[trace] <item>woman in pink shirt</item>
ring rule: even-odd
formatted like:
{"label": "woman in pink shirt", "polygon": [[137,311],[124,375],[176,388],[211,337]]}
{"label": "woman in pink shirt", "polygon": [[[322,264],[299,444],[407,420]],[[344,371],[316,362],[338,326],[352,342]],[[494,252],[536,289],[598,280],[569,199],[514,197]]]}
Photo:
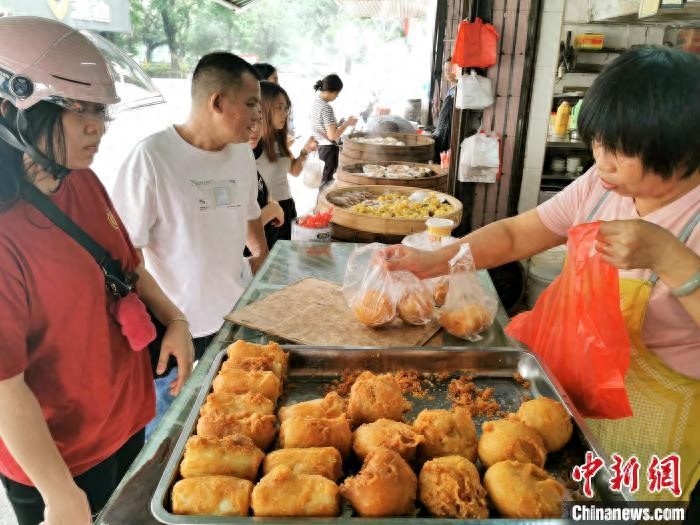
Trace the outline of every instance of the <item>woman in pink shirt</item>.
{"label": "woman in pink shirt", "polygon": [[587,93],[577,122],[582,136],[591,145],[596,165],[554,198],[521,215],[492,223],[464,237],[460,242],[429,254],[398,245],[384,250],[387,269],[408,269],[423,278],[445,274],[461,243],[469,243],[478,268],[490,268],[530,256],[566,242],[567,229],[578,224],[603,220],[596,248],[606,261],[619,269],[623,315],[634,347],[625,383],[634,415],[617,420],[588,420],[607,452],[618,452],[626,459],[635,454],[644,465],[653,453],[661,457],[676,451],[681,455],[681,483],[685,500],[700,476],[700,276],[700,114],[700,57],[674,49],[646,47],[623,53],[602,72]]}

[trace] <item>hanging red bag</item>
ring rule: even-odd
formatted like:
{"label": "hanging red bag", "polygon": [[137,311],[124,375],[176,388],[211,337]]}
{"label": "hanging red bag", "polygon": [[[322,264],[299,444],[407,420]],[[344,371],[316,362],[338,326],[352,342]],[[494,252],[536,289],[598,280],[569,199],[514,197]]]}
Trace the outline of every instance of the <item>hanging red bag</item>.
{"label": "hanging red bag", "polygon": [[505,330],[507,334],[527,345],[547,365],[584,417],[614,419],[631,416],[632,412],[624,384],[624,378],[629,366],[631,345],[620,308],[619,283],[618,270],[603,261],[601,255],[593,250],[600,222],[574,226],[568,231],[567,260],[561,274],[539,297],[533,310],[516,316]]}
{"label": "hanging red bag", "polygon": [[462,67],[487,68],[497,63],[497,43],[499,35],[492,24],[484,24],[479,17],[473,23],[466,20],[461,21],[458,28],[458,32],[452,58],[452,63]]}

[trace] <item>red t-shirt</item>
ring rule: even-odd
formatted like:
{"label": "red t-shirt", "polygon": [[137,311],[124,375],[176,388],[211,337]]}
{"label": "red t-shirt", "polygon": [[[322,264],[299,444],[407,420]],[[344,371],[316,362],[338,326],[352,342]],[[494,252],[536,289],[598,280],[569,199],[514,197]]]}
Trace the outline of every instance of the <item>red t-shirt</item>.
{"label": "red t-shirt", "polygon": [[[31,205],[19,200],[8,210],[0,213],[0,381],[24,373],[26,382],[38,400],[51,433],[63,458],[74,476],[83,473],[114,453],[154,416],[154,387],[148,351],[133,352],[108,309],[113,300],[105,290],[103,274],[90,254]],[[91,170],[72,171],[52,198],[60,209],[131,271],[136,267],[138,257],[102,185]],[[0,473],[18,482],[32,484],[0,439]]]}

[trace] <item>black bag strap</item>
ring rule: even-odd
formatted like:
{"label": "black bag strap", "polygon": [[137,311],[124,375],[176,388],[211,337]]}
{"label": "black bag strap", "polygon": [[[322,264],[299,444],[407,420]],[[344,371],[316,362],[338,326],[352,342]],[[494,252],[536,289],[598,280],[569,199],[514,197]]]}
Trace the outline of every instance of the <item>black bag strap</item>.
{"label": "black bag strap", "polygon": [[50,199],[32,184],[27,183],[22,186],[22,198],[36,208],[52,222],[90,253],[105,274],[107,288],[115,295],[124,296],[130,292],[137,278],[137,274],[126,274],[119,262],[112,257],[110,253],[106,250],[81,228],[69,217]]}

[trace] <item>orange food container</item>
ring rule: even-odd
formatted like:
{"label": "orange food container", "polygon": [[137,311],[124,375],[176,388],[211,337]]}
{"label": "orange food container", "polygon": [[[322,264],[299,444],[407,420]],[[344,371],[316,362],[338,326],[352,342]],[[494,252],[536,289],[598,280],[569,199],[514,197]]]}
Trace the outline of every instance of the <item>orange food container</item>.
{"label": "orange food container", "polygon": [[575,36],[574,47],[578,49],[592,49],[594,50],[603,48],[605,34],[589,33],[583,33]]}

